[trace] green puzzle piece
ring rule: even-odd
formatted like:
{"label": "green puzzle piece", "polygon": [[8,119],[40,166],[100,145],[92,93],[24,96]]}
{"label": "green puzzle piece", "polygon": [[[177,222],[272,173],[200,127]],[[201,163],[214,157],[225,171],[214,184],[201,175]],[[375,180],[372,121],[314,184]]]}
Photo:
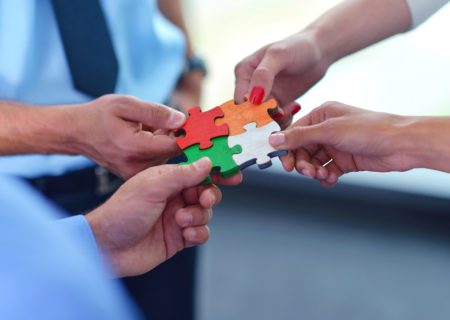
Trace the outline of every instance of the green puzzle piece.
{"label": "green puzzle piece", "polygon": [[[231,177],[240,171],[239,166],[235,162],[232,157],[233,154],[241,153],[242,149],[240,145],[237,145],[232,148],[229,147],[228,142],[228,135],[211,139],[213,146],[207,149],[200,149],[198,144],[189,147],[183,150],[188,160],[179,164],[184,165],[192,163],[204,157],[208,157],[212,162],[212,169],[211,173],[215,173],[219,172],[223,177]],[[202,183],[211,183],[211,178],[209,177]]]}

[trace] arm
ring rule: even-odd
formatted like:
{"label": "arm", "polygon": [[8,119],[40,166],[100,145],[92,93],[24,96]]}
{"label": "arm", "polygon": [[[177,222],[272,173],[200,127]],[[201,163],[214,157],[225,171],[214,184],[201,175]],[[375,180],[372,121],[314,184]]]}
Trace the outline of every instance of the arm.
{"label": "arm", "polygon": [[221,201],[221,191],[213,185],[204,185],[198,186],[208,175],[211,169],[211,160],[203,158],[191,165],[182,166],[174,165],[168,165],[151,168],[140,173],[125,183],[105,204],[85,216],[87,220],[98,245],[104,254],[105,258],[118,276],[130,276],[142,274],[147,272],[185,248],[206,242],[209,236],[209,231],[207,224],[212,217],[212,207]]}
{"label": "arm", "polygon": [[[167,107],[157,104],[144,102],[130,97],[117,95],[108,95],[87,103],[77,105],[53,107],[34,107],[6,101],[0,102],[0,155],[34,153],[84,154],[101,165],[124,178],[128,178],[140,171],[152,165],[161,164],[165,159],[177,154],[179,150],[174,139],[166,134],[169,129],[174,129],[182,125],[185,119],[184,115]],[[151,131],[141,131],[141,123],[149,127]]]}
{"label": "arm", "polygon": [[406,0],[347,0],[332,8],[303,30],[283,40],[267,45],[241,61],[236,67],[235,72],[236,79],[235,100],[241,102],[246,94],[250,92],[250,99],[255,103],[259,103],[270,95],[276,98],[282,108],[283,118],[277,119],[283,127],[287,126],[298,107],[294,106],[291,102],[301,96],[322,79],[331,64],[345,56],[395,34],[406,31],[411,27],[411,15]]}
{"label": "arm", "polygon": [[421,117],[403,116],[369,111],[344,105],[336,102],[328,102],[299,120],[284,132],[275,134],[270,137],[271,144],[277,148],[290,150],[290,154],[282,159],[284,168],[289,171],[296,169],[299,173],[320,180],[324,186],[331,186],[336,183],[339,177],[349,172],[368,171],[380,172],[399,171],[405,171],[416,168],[427,168],[450,173],[450,117]]}
{"label": "arm", "polygon": [[[178,85],[170,100],[170,104],[180,108],[185,114],[189,108],[199,105],[202,91],[202,83],[205,76],[202,70],[189,70],[181,75]],[[166,18],[179,28],[183,33],[186,39],[186,59],[189,59],[195,56],[183,15],[182,5],[180,0],[158,0],[158,5],[160,10]]]}

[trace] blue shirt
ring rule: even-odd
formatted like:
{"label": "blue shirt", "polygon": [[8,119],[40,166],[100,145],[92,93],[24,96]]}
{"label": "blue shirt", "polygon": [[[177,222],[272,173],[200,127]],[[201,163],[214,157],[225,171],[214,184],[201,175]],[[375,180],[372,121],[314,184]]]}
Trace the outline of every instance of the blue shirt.
{"label": "blue shirt", "polygon": [[111,280],[111,275],[100,262],[98,250],[86,219],[80,216],[54,221],[61,213],[21,182],[12,178],[0,178],[0,319],[125,319],[135,319],[139,317],[137,310],[117,281]]}
{"label": "blue shirt", "polygon": [[[0,0],[0,99],[36,104],[65,104],[86,102],[92,98],[75,90],[71,81],[71,77],[50,0]],[[181,31],[163,17],[159,11],[155,0],[132,1],[128,0],[100,0],[108,23],[113,43],[120,65],[116,93],[133,95],[148,101],[165,102],[175,87],[184,65],[185,40]],[[0,158],[0,173],[7,173],[27,177],[35,177],[45,175],[59,175],[67,171],[79,169],[92,165],[91,161],[81,156],[33,155]]]}

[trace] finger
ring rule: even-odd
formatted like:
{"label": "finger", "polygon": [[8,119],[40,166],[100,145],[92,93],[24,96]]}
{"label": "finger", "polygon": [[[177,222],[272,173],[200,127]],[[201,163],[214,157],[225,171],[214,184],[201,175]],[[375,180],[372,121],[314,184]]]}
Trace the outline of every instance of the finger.
{"label": "finger", "polygon": [[295,157],[294,152],[290,151],[288,151],[288,154],[283,156],[279,157],[283,167],[285,171],[290,172],[292,172],[295,166]]}
{"label": "finger", "polygon": [[272,134],[269,139],[270,144],[275,148],[285,150],[293,150],[314,144],[326,144],[330,143],[332,137],[331,134],[332,134],[325,126],[323,122],[319,124],[305,127],[291,127],[285,131],[280,132]]}
{"label": "finger", "polygon": [[240,172],[230,177],[223,177],[219,174],[214,174],[212,177],[214,184],[230,186],[239,185],[243,180],[243,176],[241,172]]}
{"label": "finger", "polygon": [[185,246],[186,248],[202,244],[206,242],[209,239],[210,233],[209,227],[205,225],[206,226],[189,227],[183,230],[183,237],[185,241]]}
{"label": "finger", "polygon": [[275,46],[271,46],[264,51],[264,54],[260,62],[253,73],[250,82],[250,87],[252,92],[254,88],[262,88],[264,94],[262,100],[263,102],[269,96],[272,90],[274,80],[277,75],[284,67],[285,59],[281,59],[282,51]]}
{"label": "finger", "polygon": [[265,46],[253,54],[247,57],[237,64],[234,71],[235,73],[235,87],[234,100],[239,104],[244,102],[246,94],[250,91],[250,81],[254,72],[256,68],[259,64],[263,57],[268,46]]}
{"label": "finger", "polygon": [[301,105],[296,102],[291,102],[280,108],[278,112],[272,115],[272,117],[280,126],[283,130],[290,126],[292,122],[294,115],[296,115],[301,109]]}
{"label": "finger", "polygon": [[142,155],[143,158],[170,158],[175,156],[180,153],[180,149],[176,142],[175,138],[171,136],[160,134],[156,135],[146,131],[140,131],[135,138],[131,143],[135,144],[135,147],[137,151],[137,154]]}
{"label": "finger", "polygon": [[256,68],[254,66],[251,62],[251,57],[245,59],[241,62],[235,67],[235,85],[234,100],[239,104],[245,102],[245,96],[249,89],[251,76]]}
{"label": "finger", "polygon": [[222,193],[218,187],[214,185],[211,185],[206,188],[204,188],[204,186],[200,187],[199,194],[199,201],[200,205],[204,208],[212,208],[221,202],[222,198]]}
{"label": "finger", "polygon": [[314,178],[316,175],[316,166],[315,166],[311,163],[305,160],[297,160],[295,166],[295,168],[298,173],[310,178]]}
{"label": "finger", "polygon": [[127,120],[141,123],[146,127],[168,129],[175,129],[180,127],[184,124],[186,117],[184,114],[161,104],[145,102],[134,98],[127,97],[125,103],[121,104],[118,109],[121,117]]}
{"label": "finger", "polygon": [[199,206],[191,206],[180,209],[176,212],[175,219],[178,225],[183,228],[200,226],[208,224],[212,217],[213,216],[212,209],[206,209]]}
{"label": "finger", "polygon": [[330,188],[334,186],[338,181],[338,175],[337,175],[333,172],[331,172],[328,178],[324,180],[320,180],[321,185],[326,188]]}
{"label": "finger", "polygon": [[[165,165],[154,167],[144,171],[144,174],[147,179],[145,180],[151,188],[148,189],[153,192],[153,196],[156,197],[155,201],[164,201],[173,196],[178,194],[185,189],[193,187],[199,184],[208,176],[212,166],[209,158],[203,158],[189,165]],[[156,188],[159,192],[154,192]]]}

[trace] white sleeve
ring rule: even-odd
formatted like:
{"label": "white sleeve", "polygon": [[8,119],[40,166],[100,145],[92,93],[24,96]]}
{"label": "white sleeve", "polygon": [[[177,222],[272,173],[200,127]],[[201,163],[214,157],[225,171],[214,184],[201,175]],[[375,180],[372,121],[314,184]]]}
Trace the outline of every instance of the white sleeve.
{"label": "white sleeve", "polygon": [[421,24],[437,11],[443,6],[450,1],[450,0],[407,0],[411,12],[412,18],[412,26],[413,28]]}

